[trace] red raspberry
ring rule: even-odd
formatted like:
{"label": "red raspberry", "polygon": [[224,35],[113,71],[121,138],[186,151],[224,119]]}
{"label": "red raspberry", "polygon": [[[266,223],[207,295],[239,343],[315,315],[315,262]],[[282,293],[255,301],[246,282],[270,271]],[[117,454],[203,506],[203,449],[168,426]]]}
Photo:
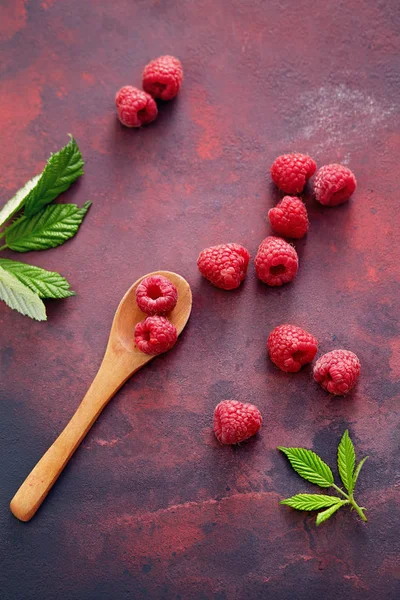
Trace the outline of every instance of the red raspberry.
{"label": "red raspberry", "polygon": [[298,197],[285,196],[277,205],[277,206],[269,210],[268,217],[272,227],[277,233],[283,236],[291,238],[302,238],[307,232],[309,225],[307,211],[304,203]]}
{"label": "red raspberry", "polygon": [[360,373],[360,362],[356,354],[350,351],[340,349],[334,350],[325,354],[317,360],[313,371],[314,379],[326,390],[332,394],[339,395],[343,395],[349,392],[355,385]]}
{"label": "red raspberry", "polygon": [[270,334],[268,338],[267,345],[268,350],[271,361],[284,372],[296,372],[300,370],[302,366],[313,361],[317,351],[318,345],[316,338],[306,331],[299,327],[294,325],[285,324],[276,327]]}
{"label": "red raspberry", "polygon": [[212,246],[205,249],[200,253],[197,262],[198,267],[202,275],[217,287],[226,290],[236,289],[245,278],[250,256],[247,250],[241,245],[234,243]]}
{"label": "red raspberry", "polygon": [[136,300],[140,310],[149,315],[153,315],[157,314],[162,315],[172,311],[176,305],[178,296],[177,288],[165,277],[157,275],[145,278],[141,281],[136,290]]}
{"label": "red raspberry", "polygon": [[174,325],[166,318],[162,316],[149,316],[143,321],[136,324],[135,331],[135,343],[139,350],[147,354],[156,355],[165,352],[173,347],[177,340],[177,331]]}
{"label": "red raspberry", "polygon": [[274,162],[271,168],[271,175],[272,179],[279,189],[288,194],[297,194],[302,192],[306,182],[314,173],[316,169],[316,164],[312,158],[307,155],[296,153],[280,155]]}
{"label": "red raspberry", "polygon": [[295,248],[282,239],[274,236],[269,236],[263,240],[259,247],[255,260],[255,266],[257,275],[260,280],[271,286],[279,286],[293,280],[298,270],[298,258]]}
{"label": "red raspberry", "polygon": [[155,98],[160,98],[163,100],[171,100],[178,94],[183,78],[183,73],[182,66],[179,60],[175,57],[166,55],[158,58],[150,62],[145,68],[143,74],[143,89],[148,93]]}
{"label": "red raspberry", "polygon": [[262,417],[260,412],[257,407],[249,403],[244,403],[232,400],[226,400],[218,404],[215,409],[213,424],[216,437],[223,444],[237,444],[255,435],[260,429],[262,422]]}
{"label": "red raspberry", "polygon": [[329,206],[335,206],[343,203],[352,195],[356,188],[356,178],[350,169],[342,165],[336,164],[330,164],[322,167],[318,170],[315,178],[314,187],[315,197],[321,204]]}
{"label": "red raspberry", "polygon": [[124,86],[116,93],[116,105],[118,117],[121,123],[128,127],[140,127],[153,121],[156,119],[158,112],[157,106],[154,100],[150,95],[143,91],[131,86]]}

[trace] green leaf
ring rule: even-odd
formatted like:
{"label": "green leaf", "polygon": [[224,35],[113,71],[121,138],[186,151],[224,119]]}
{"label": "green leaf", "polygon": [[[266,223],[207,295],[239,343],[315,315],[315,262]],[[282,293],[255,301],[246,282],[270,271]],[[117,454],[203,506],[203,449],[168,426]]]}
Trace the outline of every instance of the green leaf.
{"label": "green leaf", "polygon": [[320,508],[329,507],[342,502],[340,498],[333,496],[321,494],[301,494],[301,493],[281,501],[280,504],[286,505],[298,510],[312,511],[313,510],[319,510]]}
{"label": "green leaf", "polygon": [[60,299],[76,295],[70,288],[70,285],[66,279],[56,272],[52,272],[41,268],[16,261],[7,259],[0,259],[0,266],[8,272],[15,276],[18,280],[29,288],[41,298],[55,298]]}
{"label": "green leaf", "polygon": [[41,176],[41,174],[38,174],[26,183],[23,187],[19,189],[13,197],[4,205],[0,212],[0,226],[7,222],[24,204],[27,196],[31,190],[35,187]]}
{"label": "green leaf", "polygon": [[77,144],[72,135],[70,142],[58,152],[50,157],[37,184],[29,193],[25,201],[25,216],[32,216],[39,212],[44,206],[54,200],[58,195],[67,190],[70,186],[79,176],[83,174],[83,166],[84,164],[81,153]]}
{"label": "green leaf", "polygon": [[365,462],[369,457],[367,456],[361,460],[357,466],[354,474],[353,483],[353,490],[354,488],[360,472]]}
{"label": "green leaf", "polygon": [[13,275],[0,266],[0,299],[4,301],[9,307],[16,310],[22,314],[30,317],[39,321],[43,321],[47,319],[44,303],[33,291],[24,285]]}
{"label": "green leaf", "polygon": [[25,252],[33,250],[42,250],[59,246],[75,235],[91,203],[87,202],[80,208],[74,204],[61,204],[48,206],[32,217],[22,216],[6,229],[6,245],[12,250],[20,252]]}
{"label": "green leaf", "polygon": [[323,488],[330,487],[334,481],[332,472],[328,465],[317,455],[313,451],[302,448],[292,448],[278,447],[278,449],[285,453],[294,469],[301,477]]}
{"label": "green leaf", "polygon": [[343,435],[338,447],[338,454],[337,458],[339,474],[343,483],[350,495],[353,491],[354,487],[353,475],[355,463],[355,453],[354,446],[347,430],[346,430]]}
{"label": "green leaf", "polygon": [[346,500],[341,501],[341,499],[338,503],[332,506],[326,510],[322,512],[318,513],[317,517],[316,518],[316,525],[318,526],[322,523],[328,519],[339,509],[344,505],[348,503]]}

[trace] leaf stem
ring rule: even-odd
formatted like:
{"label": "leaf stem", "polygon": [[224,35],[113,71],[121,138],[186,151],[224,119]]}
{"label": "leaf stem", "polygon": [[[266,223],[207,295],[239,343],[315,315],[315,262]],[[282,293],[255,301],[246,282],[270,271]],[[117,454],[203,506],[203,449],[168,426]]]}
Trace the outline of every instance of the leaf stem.
{"label": "leaf stem", "polygon": [[348,500],[350,500],[350,497],[340,488],[334,483],[332,483],[331,486],[332,487],[342,495]]}
{"label": "leaf stem", "polygon": [[335,484],[334,483],[330,485],[332,487],[347,499],[347,503],[351,505],[356,511],[362,520],[366,523],[367,519],[363,511],[363,508],[358,506],[353,496],[353,494],[348,495]]}
{"label": "leaf stem", "polygon": [[4,250],[8,248],[7,244],[3,245],[1,248],[0,246],[0,251]]}
{"label": "leaf stem", "polygon": [[351,494],[349,497],[349,501],[360,517],[364,522],[367,522],[367,519],[363,511],[363,508],[358,506],[358,505],[354,499],[353,495]]}

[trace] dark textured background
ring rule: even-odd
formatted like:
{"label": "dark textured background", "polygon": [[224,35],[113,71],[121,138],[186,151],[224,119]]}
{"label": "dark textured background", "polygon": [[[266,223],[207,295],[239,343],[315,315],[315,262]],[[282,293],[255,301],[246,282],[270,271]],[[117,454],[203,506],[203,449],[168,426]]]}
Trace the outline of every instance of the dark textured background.
{"label": "dark textured background", "polygon": [[[2,600],[119,600],[124,598],[244,600],[391,599],[399,598],[399,540],[395,480],[398,469],[399,295],[399,111],[399,2],[360,0],[317,2],[309,0],[223,1],[0,0],[0,130],[1,202],[5,202],[74,133],[86,161],[85,176],[63,196],[63,201],[94,202],[77,237],[58,249],[23,255],[24,259],[67,276],[78,295],[65,301],[48,302],[48,323],[35,323],[1,305],[0,594]],[[34,519],[26,525],[16,521],[7,505],[24,478],[70,418],[100,364],[114,311],[123,293],[137,277],[156,269],[176,270],[190,281],[195,296],[191,320],[177,347],[139,372],[109,405]],[[279,195],[269,182],[268,169],[276,155],[293,149],[310,153],[319,164],[339,161],[352,167],[360,184],[350,203],[334,209],[320,207],[305,193],[311,221],[309,236],[296,244],[301,264],[296,282],[275,290],[256,282],[252,266],[243,288],[229,294],[211,287],[196,271],[197,253],[207,245],[238,240],[253,253],[269,231],[264,217]],[[357,486],[360,503],[369,508],[366,526],[345,509],[317,530],[312,516],[278,506],[279,499],[302,490],[317,491],[293,473],[275,448],[277,444],[311,446],[333,465],[337,443],[348,426],[359,456],[370,454]],[[312,381],[310,367],[295,375],[281,373],[266,360],[265,341],[270,329],[284,321],[301,325],[319,337],[321,353],[340,346],[357,352],[363,366],[358,388],[346,399],[332,399]],[[161,107],[158,121],[142,131],[125,130],[116,120],[113,101],[116,90],[124,84],[140,85],[143,65],[164,52],[181,58],[186,75],[179,99]],[[214,405],[226,398],[255,402],[265,415],[262,434],[240,448],[218,447],[210,427]]]}

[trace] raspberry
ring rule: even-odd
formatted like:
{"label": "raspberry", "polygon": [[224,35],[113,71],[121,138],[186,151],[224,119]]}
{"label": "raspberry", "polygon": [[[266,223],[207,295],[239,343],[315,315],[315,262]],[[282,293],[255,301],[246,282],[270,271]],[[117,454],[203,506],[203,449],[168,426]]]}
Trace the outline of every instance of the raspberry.
{"label": "raspberry", "polygon": [[268,215],[269,220],[274,231],[283,236],[291,238],[302,238],[307,232],[309,225],[307,211],[303,201],[296,197],[286,196],[277,204],[277,206],[269,210]]}
{"label": "raspberry", "polygon": [[251,437],[257,433],[261,426],[262,422],[262,417],[260,412],[257,407],[249,403],[244,403],[232,400],[226,400],[218,404],[215,409],[213,424],[216,437],[223,444],[237,444]]}
{"label": "raspberry", "polygon": [[162,315],[172,311],[176,305],[178,296],[177,288],[166,278],[162,276],[152,276],[146,278],[141,281],[136,290],[136,300],[140,310],[149,315]]}
{"label": "raspberry", "polygon": [[211,247],[204,249],[198,257],[197,264],[201,274],[217,287],[226,290],[236,289],[245,278],[250,256],[247,250],[241,245],[234,243],[230,243]]}
{"label": "raspberry", "polygon": [[298,258],[295,248],[282,239],[274,236],[269,236],[263,240],[259,247],[255,260],[255,266],[257,275],[260,280],[271,286],[279,286],[293,280],[298,270]]}
{"label": "raspberry", "polygon": [[157,106],[154,100],[150,95],[143,91],[131,86],[124,86],[117,92],[115,101],[119,120],[124,125],[128,127],[140,127],[153,121],[156,119],[158,112]]}
{"label": "raspberry", "polygon": [[181,63],[176,57],[168,56],[162,56],[152,61],[146,65],[143,74],[143,89],[148,93],[155,98],[160,98],[163,100],[171,100],[178,94],[183,78],[183,72]]}
{"label": "raspberry", "polygon": [[149,316],[143,321],[136,324],[135,331],[135,343],[139,350],[147,354],[156,355],[165,352],[173,347],[177,339],[177,331],[174,325],[166,318],[162,316]]}
{"label": "raspberry", "polygon": [[272,179],[279,189],[288,194],[297,194],[302,192],[306,182],[314,173],[316,169],[316,164],[312,158],[307,155],[296,153],[280,155],[274,162],[271,168],[271,175]]}
{"label": "raspberry", "polygon": [[329,206],[335,206],[343,203],[352,195],[356,188],[356,178],[350,169],[342,165],[336,164],[329,164],[320,168],[316,174],[314,186],[315,197],[321,204]]}
{"label": "raspberry", "polygon": [[326,390],[332,394],[339,395],[343,395],[349,392],[354,386],[360,374],[360,362],[356,354],[350,351],[341,349],[334,350],[325,354],[317,360],[313,371],[314,379]]}
{"label": "raspberry", "polygon": [[267,345],[268,350],[271,361],[284,372],[296,372],[300,370],[302,366],[313,361],[317,351],[318,343],[316,339],[311,334],[299,327],[294,325],[285,324],[276,327],[270,334],[268,338]]}

